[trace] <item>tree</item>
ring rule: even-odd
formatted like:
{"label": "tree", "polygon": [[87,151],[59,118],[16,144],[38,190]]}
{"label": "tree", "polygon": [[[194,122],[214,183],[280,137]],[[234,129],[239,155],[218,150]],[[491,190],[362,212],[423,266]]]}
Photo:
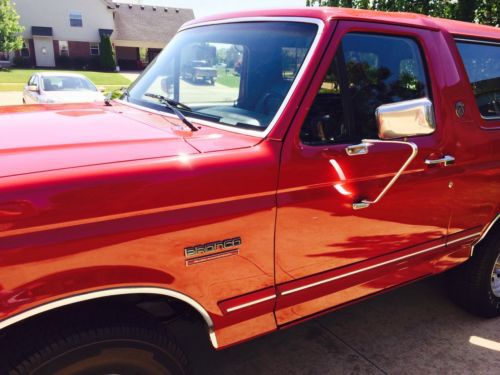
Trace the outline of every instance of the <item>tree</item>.
{"label": "tree", "polygon": [[455,19],[470,22],[477,22],[488,25],[495,26],[499,26],[500,22],[500,6],[497,0],[349,0],[322,0],[308,0],[305,5],[312,6],[316,5],[323,6],[350,7],[354,8],[367,9],[382,11],[395,11],[419,13],[436,17]]}
{"label": "tree", "polygon": [[479,0],[476,10],[476,18],[479,23],[499,27],[500,25],[500,4],[495,1],[483,0]]}
{"label": "tree", "polygon": [[458,0],[456,11],[455,18],[462,21],[473,22],[475,18],[476,0]]}
{"label": "tree", "polygon": [[114,71],[116,68],[116,64],[114,55],[111,42],[109,35],[101,34],[100,52],[101,64],[101,69],[109,71]]}
{"label": "tree", "polygon": [[21,34],[25,28],[21,26],[19,22],[19,16],[16,11],[13,3],[9,0],[0,0],[0,51],[7,52],[11,52],[19,50],[23,47],[23,39]]}

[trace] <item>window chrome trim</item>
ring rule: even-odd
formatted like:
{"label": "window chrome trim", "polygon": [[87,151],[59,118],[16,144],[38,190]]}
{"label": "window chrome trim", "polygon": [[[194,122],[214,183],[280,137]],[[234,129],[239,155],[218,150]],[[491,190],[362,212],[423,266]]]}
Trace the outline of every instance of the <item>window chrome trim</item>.
{"label": "window chrome trim", "polygon": [[[497,121],[495,120],[500,120],[500,116],[490,116],[492,117],[485,116],[480,113],[481,118],[484,120],[489,121],[493,120]],[[485,127],[485,129],[490,129],[489,127]],[[495,127],[496,130],[499,127]]]}
{"label": "window chrome trim", "polygon": [[500,219],[500,213],[498,214],[497,214],[495,218],[487,225],[485,229],[481,234],[480,238],[473,244],[471,248],[471,252],[470,256],[472,257],[474,253],[475,247],[487,236],[489,232],[493,227]]}
{"label": "window chrome trim", "polygon": [[[260,138],[265,138],[274,128],[289,102],[304,74],[310,67],[312,56],[316,52],[318,43],[324,33],[325,24],[321,19],[304,17],[243,17],[239,18],[233,18],[204,22],[181,26],[178,32],[194,28],[213,25],[235,23],[264,22],[290,22],[316,24],[319,27],[307,54],[289,90],[277,112],[265,130],[263,131],[244,129],[239,128],[198,119],[197,117],[186,116],[189,120],[203,125],[219,129],[246,135],[254,136]],[[176,116],[167,112],[157,111],[147,107],[132,104],[132,103],[119,99],[120,103],[144,110],[168,116],[168,117],[177,118]]]}
{"label": "window chrome trim", "polygon": [[4,320],[0,321],[0,330],[13,324],[17,323],[26,319],[57,308],[81,302],[113,296],[136,294],[150,294],[166,296],[174,298],[184,302],[188,304],[196,310],[197,310],[207,324],[208,331],[211,342],[215,349],[218,345],[213,322],[207,311],[197,302],[193,299],[182,293],[168,289],[155,287],[121,287],[119,288],[113,288],[75,295],[37,306],[26,311],[22,312]]}
{"label": "window chrome trim", "polygon": [[482,39],[476,39],[466,38],[456,37],[453,39],[457,42],[469,43],[482,44],[498,46],[500,46],[500,40],[499,42]]}

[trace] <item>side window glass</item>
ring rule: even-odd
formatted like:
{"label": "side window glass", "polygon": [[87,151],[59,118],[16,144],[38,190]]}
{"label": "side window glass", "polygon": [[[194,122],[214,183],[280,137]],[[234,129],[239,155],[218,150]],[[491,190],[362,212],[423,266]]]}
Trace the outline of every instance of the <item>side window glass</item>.
{"label": "side window glass", "polygon": [[428,91],[425,74],[419,48],[416,42],[410,38],[352,33],[345,36],[342,43],[347,78],[347,90],[346,94],[352,106],[353,125],[359,138],[377,138],[378,133],[375,115],[375,111],[380,105],[421,98],[428,96]]}
{"label": "side window glass", "polygon": [[344,118],[344,106],[342,102],[339,75],[339,54],[337,54],[329,69],[317,94],[307,117],[302,127],[300,136],[303,143],[313,145],[318,145],[334,143],[340,143],[349,141],[349,130],[346,122]]}
{"label": "side window glass", "polygon": [[474,43],[470,42],[459,42],[457,45],[467,72],[468,77],[471,84],[480,113],[485,118],[496,118],[500,116],[500,45]]}
{"label": "side window glass", "polygon": [[334,59],[312,106],[301,132],[301,140],[307,144],[321,144],[355,142],[365,138],[378,138],[378,133],[375,112],[380,105],[427,97],[429,93],[425,71],[419,47],[415,41],[409,38],[357,33],[352,33],[344,36]]}
{"label": "side window glass", "polygon": [[36,75],[33,75],[30,79],[29,83],[28,83],[29,85],[38,86],[38,79]]}

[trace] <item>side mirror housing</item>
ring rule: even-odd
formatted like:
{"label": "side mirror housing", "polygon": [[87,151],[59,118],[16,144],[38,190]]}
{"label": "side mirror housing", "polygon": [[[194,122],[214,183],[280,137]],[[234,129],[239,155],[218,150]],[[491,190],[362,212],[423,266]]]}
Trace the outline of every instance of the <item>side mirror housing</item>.
{"label": "side mirror housing", "polygon": [[426,98],[417,99],[382,105],[377,108],[375,113],[378,126],[378,135],[380,139],[387,140],[406,137],[431,134],[435,129],[435,121],[432,102]]}
{"label": "side mirror housing", "polygon": [[31,92],[35,92],[39,93],[40,91],[38,87],[39,86],[33,85],[28,85],[27,88],[27,90]]}

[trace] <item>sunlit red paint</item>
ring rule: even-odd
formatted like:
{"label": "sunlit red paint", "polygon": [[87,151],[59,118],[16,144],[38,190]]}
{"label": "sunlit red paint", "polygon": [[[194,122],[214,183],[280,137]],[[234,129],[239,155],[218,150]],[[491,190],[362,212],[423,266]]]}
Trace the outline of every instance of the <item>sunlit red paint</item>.
{"label": "sunlit red paint", "polygon": [[[496,29],[410,15],[310,8],[306,10],[279,10],[231,14],[231,18],[273,16],[310,17],[322,20],[326,26],[308,67],[275,127],[265,139],[204,126],[196,134],[175,132],[161,115],[116,102],[110,108],[103,105],[34,106],[1,108],[0,142],[0,321],[39,305],[81,293],[123,286],[147,286],[171,289],[183,293],[202,305],[214,322],[218,345],[223,347],[255,337],[358,299],[450,268],[468,259],[471,246],[499,211],[500,190],[499,121],[484,121],[480,116],[451,35],[499,39]],[[373,197],[407,156],[405,147],[374,144],[366,157],[349,158],[343,145],[316,148],[299,143],[299,130],[342,36],[351,30],[411,36],[422,44],[432,84],[432,96],[438,127],[433,135],[411,139],[420,148],[416,159],[383,200],[367,210],[352,211],[353,200]],[[243,241],[236,254],[187,266],[184,251],[185,246],[239,236]],[[457,164],[445,168],[424,166],[424,158],[453,153]],[[469,110],[462,119],[454,115],[454,102],[463,101]],[[193,22],[208,22],[218,20],[214,17]]]}

